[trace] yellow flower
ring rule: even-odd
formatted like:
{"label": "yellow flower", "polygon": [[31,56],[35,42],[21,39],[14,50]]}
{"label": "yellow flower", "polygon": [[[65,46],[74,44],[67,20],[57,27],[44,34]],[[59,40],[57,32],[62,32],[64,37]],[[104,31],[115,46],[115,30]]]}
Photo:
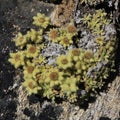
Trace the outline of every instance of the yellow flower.
{"label": "yellow flower", "polygon": [[49,40],[51,40],[53,42],[58,42],[59,41],[58,37],[59,39],[59,33],[58,29],[50,29],[49,34]]}
{"label": "yellow flower", "polygon": [[15,43],[15,45],[21,48],[22,48],[26,45],[27,41],[27,37],[25,35],[21,35],[23,34],[19,32],[15,38],[13,40]]}
{"label": "yellow flower", "polygon": [[63,93],[67,93],[69,95],[73,92],[77,92],[78,88],[77,83],[77,78],[73,77],[75,76],[70,76],[69,78],[68,76],[60,86],[61,87],[61,91],[63,91]]}
{"label": "yellow flower", "polygon": [[30,80],[25,80],[22,84],[26,89],[28,92],[30,96],[32,93],[37,94],[40,89],[41,91],[41,87],[39,87],[37,83],[36,83],[34,79],[28,79]]}
{"label": "yellow flower", "polygon": [[31,58],[37,57],[38,56],[40,51],[40,47],[35,45],[28,44],[27,47],[26,53],[26,57]]}
{"label": "yellow flower", "polygon": [[58,57],[57,60],[57,64],[59,68],[66,69],[72,67],[73,63],[72,65],[71,58],[68,56],[62,55]]}
{"label": "yellow flower", "polygon": [[82,53],[82,49],[76,48],[72,49],[71,49],[68,54],[74,61],[79,61],[77,60],[81,59]]}
{"label": "yellow flower", "polygon": [[39,26],[43,28],[46,28],[49,24],[50,20],[48,16],[47,18],[44,14],[38,13],[37,12],[37,16],[34,16],[33,19],[34,19],[33,24],[37,26]]}
{"label": "yellow flower", "polygon": [[12,64],[13,64],[15,68],[17,68],[23,65],[24,65],[24,52],[23,51],[19,51],[16,53],[10,53],[10,57],[8,61]]}
{"label": "yellow flower", "polygon": [[89,60],[93,58],[94,56],[92,51],[88,50],[86,52],[85,50],[84,57]]}
{"label": "yellow flower", "polygon": [[43,30],[41,29],[38,31],[37,31],[33,29],[31,29],[31,30],[27,32],[26,37],[32,41],[36,43],[38,43],[42,42],[43,38]]}
{"label": "yellow flower", "polygon": [[78,61],[75,63],[75,67],[77,72],[76,73],[78,74],[82,73],[82,69],[80,68],[82,68],[82,64],[83,62],[82,61]]}
{"label": "yellow flower", "polygon": [[71,34],[72,36],[77,35],[78,31],[77,33],[77,29],[74,25],[72,21],[67,27],[66,30],[67,28],[67,32]]}
{"label": "yellow flower", "polygon": [[60,44],[64,46],[65,47],[66,47],[73,43],[71,35],[70,37],[68,33],[67,35],[63,36],[60,36],[59,38]]}
{"label": "yellow flower", "polygon": [[47,74],[47,77],[45,81],[46,82],[50,84],[50,87],[54,87],[53,86],[61,84],[61,80],[63,80],[63,73],[58,70],[60,69],[56,68],[51,68]]}
{"label": "yellow flower", "polygon": [[24,79],[33,78],[35,78],[36,74],[40,72],[38,71],[40,71],[38,67],[35,66],[34,63],[27,62],[27,65],[23,67],[24,71],[23,70],[24,75]]}
{"label": "yellow flower", "polygon": [[48,82],[50,81],[46,81],[49,71],[53,68],[53,66],[43,65],[42,64],[39,68],[39,73],[36,74],[36,79],[39,83],[40,84],[45,84],[43,83]]}

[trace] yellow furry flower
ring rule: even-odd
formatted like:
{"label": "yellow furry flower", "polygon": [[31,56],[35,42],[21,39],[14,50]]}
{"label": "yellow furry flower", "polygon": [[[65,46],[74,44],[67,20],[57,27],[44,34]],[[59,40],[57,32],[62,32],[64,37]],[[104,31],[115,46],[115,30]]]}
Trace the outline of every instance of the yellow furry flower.
{"label": "yellow furry flower", "polygon": [[73,42],[72,38],[68,33],[67,35],[61,36],[59,38],[60,43],[59,41],[59,43],[65,47],[66,47],[72,44]]}
{"label": "yellow furry flower", "polygon": [[68,94],[68,97],[71,93],[76,92],[77,92],[78,88],[77,83],[77,78],[73,77],[75,76],[70,76],[69,78],[68,76],[60,86],[61,87],[61,91],[64,91],[62,92]]}
{"label": "yellow furry flower", "polygon": [[49,33],[48,37],[49,35],[49,40],[51,40],[53,42],[58,42],[59,40],[59,30],[57,29],[50,29]]}
{"label": "yellow furry flower", "polygon": [[49,70],[53,68],[53,66],[45,65],[41,65],[39,68],[39,73],[36,74],[36,80],[37,80],[39,84],[44,84],[46,79],[47,79],[47,75],[49,75],[45,73],[49,73]]}
{"label": "yellow furry flower", "polygon": [[10,57],[8,61],[13,65],[14,65],[15,68],[17,68],[23,65],[24,65],[24,52],[23,51],[19,51],[16,53],[10,53]]}
{"label": "yellow furry flower", "polygon": [[27,47],[26,53],[26,57],[31,58],[37,57],[38,56],[40,51],[40,47],[35,45],[28,44]]}
{"label": "yellow furry flower", "polygon": [[21,35],[23,34],[19,32],[15,38],[12,40],[14,41],[16,46],[22,48],[26,45],[27,41],[27,37],[25,35]]}
{"label": "yellow furry flower", "polygon": [[81,57],[83,53],[82,54],[82,49],[78,48],[74,48],[70,50],[68,54],[74,61],[79,61],[77,60],[81,59]]}
{"label": "yellow furry flower", "polygon": [[39,26],[43,28],[46,28],[49,24],[50,20],[48,16],[47,18],[44,14],[38,13],[37,14],[37,15],[33,17],[34,21],[33,22],[34,25]]}
{"label": "yellow furry flower", "polygon": [[63,73],[58,70],[60,69],[56,68],[51,68],[47,74],[47,77],[45,81],[46,82],[50,84],[50,87],[54,87],[53,86],[61,84],[61,80],[63,80]]}
{"label": "yellow furry flower", "polygon": [[89,60],[93,58],[94,56],[92,51],[88,50],[86,52],[85,50],[84,57]]}
{"label": "yellow furry flower", "polygon": [[23,68],[24,72],[23,70],[24,75],[24,79],[35,78],[36,74],[40,72],[39,68],[37,66],[36,67],[34,63],[28,62],[27,61],[27,66],[26,64]]}
{"label": "yellow furry flower", "polygon": [[69,33],[73,36],[78,34],[77,29],[72,21],[66,28],[68,33]]}
{"label": "yellow furry flower", "polygon": [[75,65],[76,73],[78,74],[82,73],[82,68],[81,70],[83,62],[81,61],[76,61]]}
{"label": "yellow furry flower", "polygon": [[40,89],[41,91],[41,87],[39,87],[37,83],[36,83],[34,79],[28,79],[30,80],[25,80],[22,84],[26,89],[27,90],[29,95],[33,94],[31,93],[37,94]]}
{"label": "yellow furry flower", "polygon": [[31,30],[27,32],[26,37],[32,41],[36,43],[38,43],[42,42],[43,38],[43,30],[41,29],[37,31],[33,29],[31,29]]}
{"label": "yellow furry flower", "polygon": [[58,57],[57,60],[57,64],[59,68],[66,69],[72,67],[73,63],[72,65],[71,58],[70,57],[65,55],[62,55]]}

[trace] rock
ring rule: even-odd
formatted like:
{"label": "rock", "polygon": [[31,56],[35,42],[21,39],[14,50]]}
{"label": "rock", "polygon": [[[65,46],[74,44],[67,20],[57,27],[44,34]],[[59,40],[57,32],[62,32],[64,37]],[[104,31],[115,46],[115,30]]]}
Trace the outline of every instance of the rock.
{"label": "rock", "polygon": [[[60,103],[53,103],[48,100],[44,98],[39,97],[35,95],[28,97],[28,95],[24,88],[20,85],[23,80],[20,71],[17,73],[13,67],[8,63],[9,53],[11,51],[15,51],[16,49],[11,39],[15,36],[18,31],[22,31],[24,33],[31,28],[31,24],[32,18],[37,12],[42,12],[50,16],[51,13],[54,9],[54,4],[46,4],[42,2],[35,0],[14,0],[8,1],[10,0],[3,0],[5,1],[0,0],[0,46],[0,100],[0,120],[120,120],[120,77],[116,76],[109,86],[109,88],[106,84],[107,89],[103,89],[103,91],[99,92],[101,93],[91,100],[87,101],[81,106],[64,101]],[[83,35],[86,36],[87,33],[83,31]],[[109,32],[113,30],[114,29],[110,30],[107,35],[109,38]],[[117,10],[117,1],[115,5],[115,6]],[[120,58],[117,58],[117,62],[119,62]],[[66,21],[70,21],[64,18],[63,20]],[[79,23],[81,21],[80,18],[77,22]],[[109,31],[109,27],[105,29]],[[120,39],[120,36],[118,36],[118,39]],[[68,17],[71,14],[69,13]],[[119,66],[119,63],[116,64]],[[89,43],[88,48],[90,45]],[[84,94],[84,90],[83,93],[81,94]]]}

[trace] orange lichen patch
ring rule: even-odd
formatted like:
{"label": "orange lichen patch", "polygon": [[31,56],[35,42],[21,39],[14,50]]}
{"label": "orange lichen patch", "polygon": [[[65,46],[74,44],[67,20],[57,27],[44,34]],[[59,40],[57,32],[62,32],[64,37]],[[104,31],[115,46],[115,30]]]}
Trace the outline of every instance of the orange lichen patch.
{"label": "orange lichen patch", "polygon": [[72,19],[74,11],[76,1],[74,0],[68,0],[70,1],[63,0],[62,3],[62,4],[56,6],[56,7],[51,16],[51,20],[53,24],[57,26],[61,26],[65,24],[66,23],[70,22],[71,18]]}

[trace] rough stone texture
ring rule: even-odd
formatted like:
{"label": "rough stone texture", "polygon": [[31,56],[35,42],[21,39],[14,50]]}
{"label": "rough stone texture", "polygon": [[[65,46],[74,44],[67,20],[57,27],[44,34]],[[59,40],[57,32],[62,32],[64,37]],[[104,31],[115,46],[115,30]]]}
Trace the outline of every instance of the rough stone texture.
{"label": "rough stone texture", "polygon": [[[25,32],[30,29],[32,20],[32,16],[41,11],[49,15],[53,9],[54,5],[52,4],[46,4],[42,2],[40,2],[36,0],[0,0],[0,56],[0,120],[120,120],[120,78],[119,76],[113,77],[115,78],[111,80],[107,79],[109,84],[106,84],[102,91],[95,97],[97,98],[93,98],[86,102],[84,105],[80,106],[77,104],[71,104],[65,101],[61,103],[60,102],[55,104],[47,100],[34,95],[28,97],[26,92],[24,88],[21,87],[22,78],[22,74],[20,70],[16,71],[14,69],[8,62],[9,54],[10,51],[15,51],[15,47],[12,41],[11,42],[12,37],[14,37],[18,31]],[[118,46],[118,50],[116,54],[116,67],[117,71],[119,71],[120,61],[119,42]],[[114,18],[116,21],[116,23],[119,23],[119,14],[115,14]],[[118,38],[120,41],[120,35],[119,24],[117,24]],[[115,10],[119,13],[118,9]]]}
{"label": "rough stone texture", "polygon": [[[100,95],[97,96],[97,98],[94,103],[90,103],[87,109],[85,110],[81,109],[80,110],[78,106],[73,106],[75,107],[68,105],[66,105],[65,109],[63,110],[68,112],[67,113],[68,117],[67,115],[66,119],[62,113],[63,116],[64,117],[59,120],[63,120],[108,120],[106,119],[115,120],[119,120],[120,118],[120,77],[116,77],[116,79],[110,84],[109,84],[110,86],[107,91],[108,92],[101,92]],[[66,109],[67,106],[67,111]]]}

